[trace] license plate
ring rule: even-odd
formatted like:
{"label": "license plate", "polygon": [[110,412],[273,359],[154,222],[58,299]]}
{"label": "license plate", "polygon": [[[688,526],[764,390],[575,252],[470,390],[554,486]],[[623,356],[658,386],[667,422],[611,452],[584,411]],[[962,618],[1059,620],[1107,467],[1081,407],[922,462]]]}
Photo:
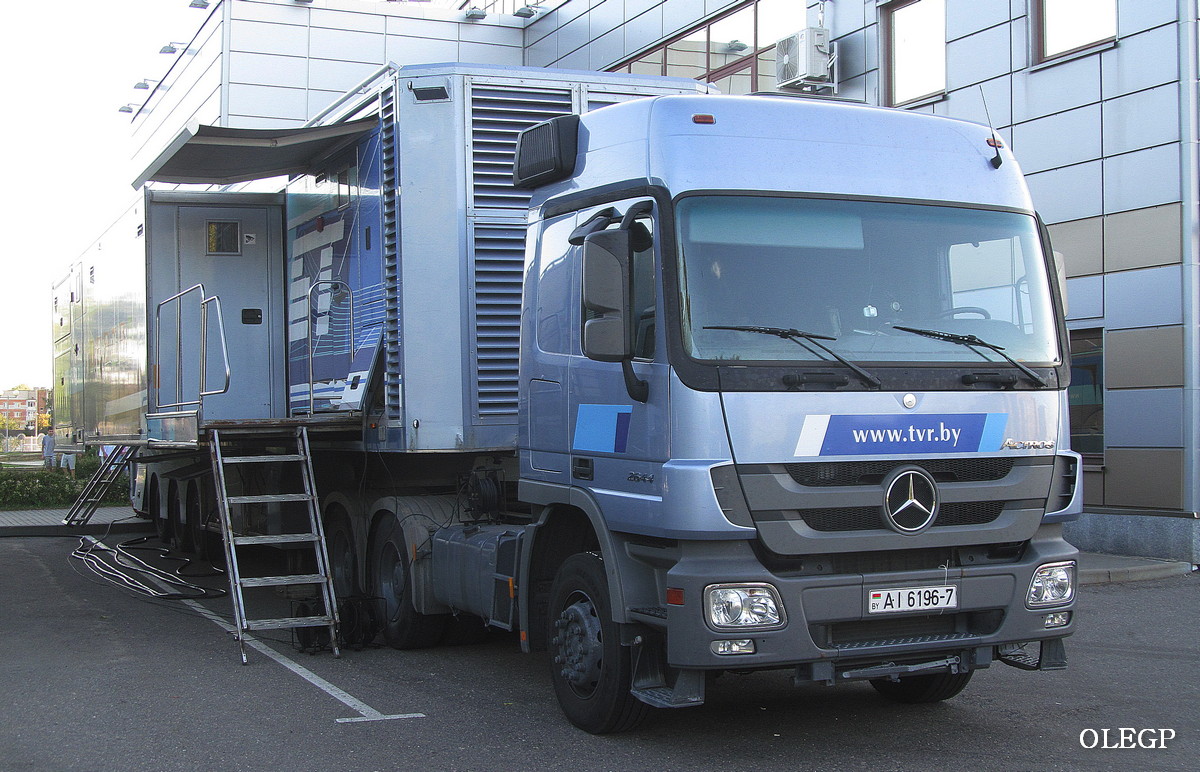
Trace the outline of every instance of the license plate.
{"label": "license plate", "polygon": [[868,614],[878,614],[924,610],[954,609],[958,607],[957,587],[953,586],[933,586],[931,587],[914,587],[890,589],[873,589],[868,591],[867,598]]}

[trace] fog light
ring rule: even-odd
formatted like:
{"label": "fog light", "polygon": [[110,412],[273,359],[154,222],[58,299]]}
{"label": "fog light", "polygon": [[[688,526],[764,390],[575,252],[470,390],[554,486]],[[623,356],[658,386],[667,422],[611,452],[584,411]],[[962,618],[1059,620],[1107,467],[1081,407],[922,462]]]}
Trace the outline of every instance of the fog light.
{"label": "fog light", "polygon": [[1048,614],[1044,616],[1044,628],[1054,628],[1066,626],[1069,623],[1071,614],[1065,611]]}
{"label": "fog light", "polygon": [[1042,565],[1035,571],[1028,591],[1026,605],[1030,608],[1034,608],[1066,604],[1073,601],[1076,565],[1073,560]]}
{"label": "fog light", "polygon": [[710,585],[704,589],[704,608],[709,625],[716,630],[747,629],[763,630],[781,628],[786,624],[786,618],[775,590],[771,585],[762,583]]}
{"label": "fog light", "polygon": [[753,639],[742,639],[738,640],[720,640],[712,642],[711,647],[714,654],[721,655],[751,654],[755,653],[755,645]]}

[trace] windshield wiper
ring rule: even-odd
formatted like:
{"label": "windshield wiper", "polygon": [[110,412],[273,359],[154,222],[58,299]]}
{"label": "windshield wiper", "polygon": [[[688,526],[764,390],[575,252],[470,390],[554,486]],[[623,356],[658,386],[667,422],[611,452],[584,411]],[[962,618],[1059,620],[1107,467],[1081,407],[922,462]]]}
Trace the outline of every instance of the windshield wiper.
{"label": "windshield wiper", "polygon": [[1037,373],[1025,365],[1006,354],[1003,347],[983,340],[972,334],[963,335],[941,331],[893,325],[893,329],[901,330],[934,339],[946,341],[969,347],[986,360],[992,361],[975,347],[985,348],[993,351],[1024,374],[1033,382],[1042,387],[1048,387],[1048,382]]}
{"label": "windshield wiper", "polygon": [[707,325],[702,329],[730,330],[771,335],[792,341],[812,352],[807,344],[810,343],[826,353],[851,370],[865,382],[875,388],[881,388],[881,381],[876,377],[820,342],[825,340],[834,341],[835,337],[808,332],[792,328],[784,328],[764,326],[730,325]]}

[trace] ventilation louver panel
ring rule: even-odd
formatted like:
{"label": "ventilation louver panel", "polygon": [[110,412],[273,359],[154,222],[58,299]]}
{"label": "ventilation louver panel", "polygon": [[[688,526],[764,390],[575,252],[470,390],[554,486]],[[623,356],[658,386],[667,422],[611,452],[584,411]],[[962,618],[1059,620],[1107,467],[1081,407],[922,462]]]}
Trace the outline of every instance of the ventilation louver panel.
{"label": "ventilation louver panel", "polygon": [[517,135],[526,128],[554,117],[572,113],[572,92],[568,89],[528,88],[512,85],[492,85],[475,83],[471,88],[472,190],[472,210],[477,213],[488,210],[497,210],[497,214],[509,212],[518,213],[523,218],[528,205],[529,193],[512,187],[512,173]]}
{"label": "ventilation louver panel", "polygon": [[478,418],[486,422],[516,416],[517,406],[520,314],[521,308],[525,231],[521,225],[487,224],[477,223],[474,228],[474,263],[476,366],[478,405]]}

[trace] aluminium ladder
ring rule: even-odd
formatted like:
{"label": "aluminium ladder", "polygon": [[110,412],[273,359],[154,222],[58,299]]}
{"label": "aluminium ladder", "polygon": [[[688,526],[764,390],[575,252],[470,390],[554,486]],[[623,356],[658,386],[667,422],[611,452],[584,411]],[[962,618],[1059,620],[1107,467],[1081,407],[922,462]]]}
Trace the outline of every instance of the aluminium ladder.
{"label": "aluminium ladder", "polygon": [[62,522],[68,526],[81,526],[87,524],[111,486],[118,478],[129,462],[136,446],[126,445],[117,445],[102,461],[99,467],[87,483]]}
{"label": "aluminium ladder", "polygon": [[[250,437],[256,441],[271,437],[294,446],[295,452],[246,455],[229,455],[222,448],[220,430],[211,429],[210,445],[219,506],[220,520],[241,659],[246,664],[245,638],[247,633],[258,630],[328,627],[331,647],[335,657],[341,656],[338,646],[338,616],[322,523],[319,512],[307,432],[303,426],[294,429],[272,432],[255,431]],[[255,587],[283,587],[312,584],[318,587],[324,611],[315,615],[271,618],[247,618],[244,589]],[[311,550],[315,565],[313,573],[292,573],[278,576],[242,577],[238,560],[238,548],[252,545],[271,545]],[[267,466],[298,464],[304,492],[295,493],[273,492],[230,496],[227,475],[230,467],[245,465]],[[235,518],[236,508],[254,504],[276,505],[289,502],[305,502],[307,510],[307,530],[295,533],[246,534],[246,517]],[[235,520],[241,525],[235,529]]]}

